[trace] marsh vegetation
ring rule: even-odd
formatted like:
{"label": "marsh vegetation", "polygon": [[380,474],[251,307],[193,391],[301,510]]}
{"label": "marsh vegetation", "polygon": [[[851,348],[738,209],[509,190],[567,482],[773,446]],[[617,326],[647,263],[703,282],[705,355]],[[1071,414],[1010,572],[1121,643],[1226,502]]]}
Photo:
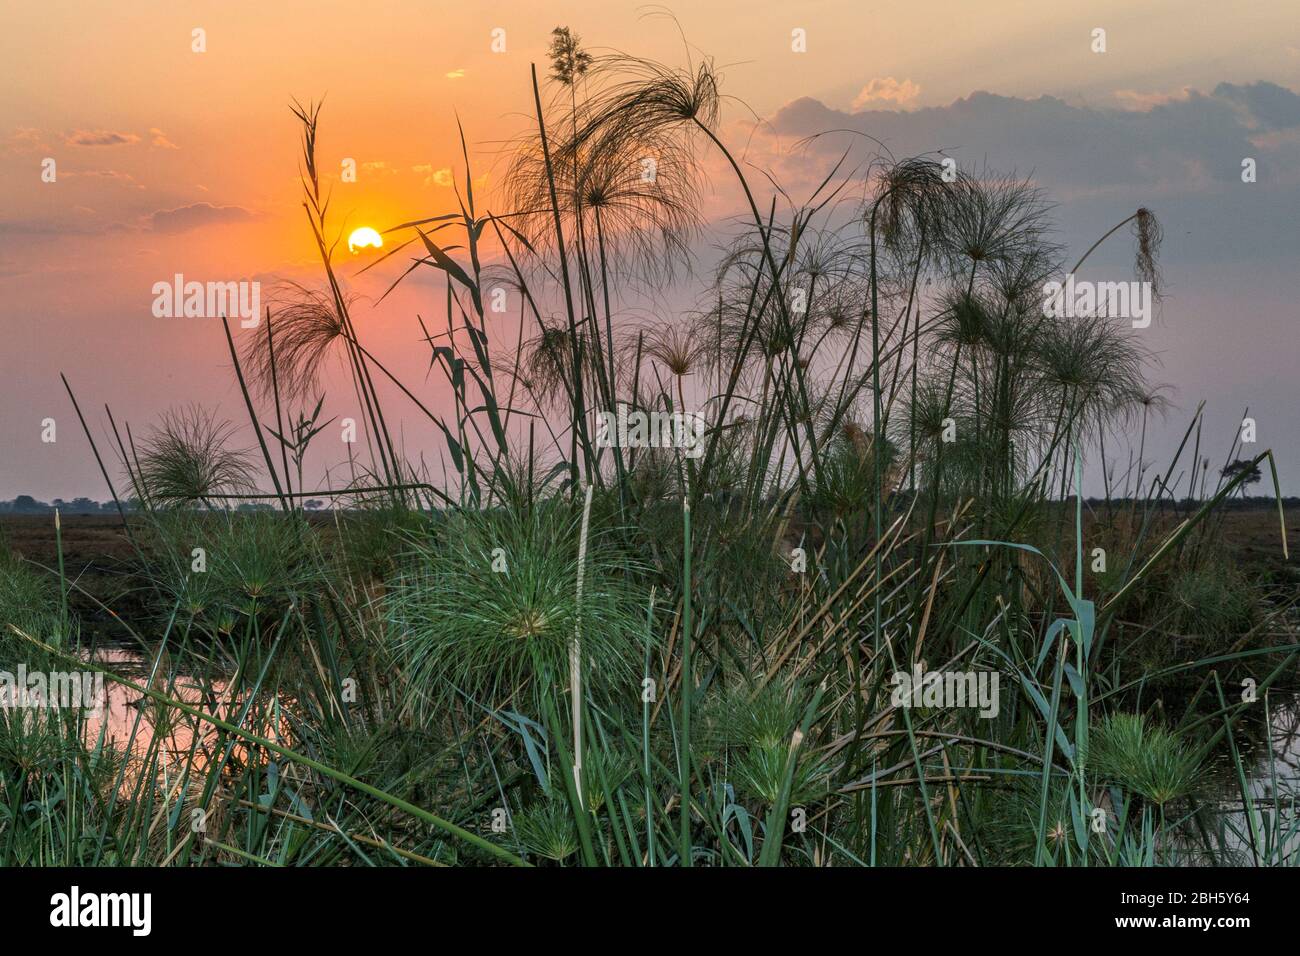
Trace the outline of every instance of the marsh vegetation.
{"label": "marsh vegetation", "polygon": [[[1296,817],[1280,786],[1259,790],[1250,749],[1296,685],[1296,577],[1277,521],[1274,563],[1243,565],[1222,548],[1223,505],[1273,458],[1233,449],[1212,467],[1200,414],[1172,415],[1139,332],[1119,316],[1045,317],[1042,286],[1083,267],[1053,241],[1050,200],[1028,179],[849,141],[802,197],[755,173],[727,138],[723,78],[707,58],[671,67],[626,56],[592,56],[560,29],[548,69],[531,76],[532,126],[510,145],[501,186],[485,205],[465,152],[457,211],[396,224],[368,269],[437,275],[446,291],[416,322],[438,381],[400,382],[361,331],[317,154],[320,107],[297,104],[304,205],[320,257],[320,282],[282,286],[257,330],[226,329],[225,343],[249,416],[236,426],[197,406],[169,411],[144,430],[77,410],[116,499],[128,501],[134,611],[112,619],[139,666],[104,665],[136,704],[112,734],[75,711],[0,712],[0,860],[10,864],[111,864],[790,866],[1294,862]],[[0,616],[6,657],[55,670],[83,657],[75,576],[0,556]],[[597,442],[597,416],[618,409],[703,417],[702,453]],[[340,364],[360,418],[347,483],[307,483],[305,463],[335,434],[322,372]],[[970,707],[896,701],[896,673],[996,672],[996,715]],[[1134,243],[1134,275],[1159,295],[1159,219],[1141,207],[1102,240]],[[712,174],[737,191],[742,214],[718,224],[700,218]],[[404,418],[427,420],[441,444],[412,454],[398,437]],[[1174,459],[1153,466],[1144,445],[1157,426],[1184,436]],[[654,291],[689,289],[696,307],[666,316]],[[1104,495],[1084,501],[1084,469],[1101,476]]]}

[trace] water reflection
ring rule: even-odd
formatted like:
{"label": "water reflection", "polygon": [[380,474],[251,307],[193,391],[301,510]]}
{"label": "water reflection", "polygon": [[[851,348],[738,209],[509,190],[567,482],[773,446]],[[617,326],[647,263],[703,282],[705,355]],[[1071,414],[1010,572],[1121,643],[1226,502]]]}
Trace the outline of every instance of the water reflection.
{"label": "water reflection", "polygon": [[[88,713],[84,727],[84,740],[93,748],[103,733],[105,745],[125,754],[135,770],[153,755],[160,771],[174,772],[188,765],[191,771],[202,773],[217,754],[219,730],[212,725],[151,699],[134,689],[110,679],[105,682],[105,704],[99,714]],[[257,708],[240,724],[240,714],[247,701],[247,694],[230,695],[228,681],[220,678],[202,679],[181,674],[165,674],[160,666],[150,682],[151,662],[135,650],[119,647],[97,648],[91,659],[113,673],[152,690],[289,747],[287,719],[271,720],[265,713],[266,708]],[[231,748],[230,761],[243,766],[250,758],[250,748],[242,743]]]}

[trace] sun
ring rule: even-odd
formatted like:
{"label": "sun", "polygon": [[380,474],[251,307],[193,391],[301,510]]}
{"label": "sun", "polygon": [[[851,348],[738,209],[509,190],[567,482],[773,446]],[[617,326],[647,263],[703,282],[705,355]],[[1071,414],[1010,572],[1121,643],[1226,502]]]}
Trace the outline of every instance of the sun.
{"label": "sun", "polygon": [[360,227],[352,232],[348,239],[348,250],[355,255],[361,250],[367,248],[381,249],[383,245],[382,236],[374,229],[370,227]]}

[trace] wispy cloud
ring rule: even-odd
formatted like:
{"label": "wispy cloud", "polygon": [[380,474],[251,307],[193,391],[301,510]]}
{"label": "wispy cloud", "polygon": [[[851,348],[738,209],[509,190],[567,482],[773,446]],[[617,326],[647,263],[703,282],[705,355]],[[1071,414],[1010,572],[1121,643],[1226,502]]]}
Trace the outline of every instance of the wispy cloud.
{"label": "wispy cloud", "polygon": [[1185,102],[1190,99],[1194,91],[1189,87],[1185,87],[1178,91],[1172,92],[1144,92],[1128,89],[1117,90],[1114,95],[1122,107],[1136,111],[1148,111],[1156,107],[1176,102]]}
{"label": "wispy cloud", "polygon": [[450,187],[453,182],[452,170],[448,167],[435,168],[430,164],[420,164],[412,167],[412,171],[425,175],[424,186],[436,185],[443,187]]}
{"label": "wispy cloud", "polygon": [[140,142],[141,137],[133,133],[127,133],[108,130],[76,130],[64,136],[64,141],[68,146],[93,147],[130,145]]}
{"label": "wispy cloud", "polygon": [[852,108],[858,110],[884,105],[894,105],[900,107],[906,107],[912,104],[920,94],[921,87],[909,79],[899,81],[892,76],[872,78],[861,90],[853,101]]}
{"label": "wispy cloud", "polygon": [[215,205],[205,202],[200,202],[172,209],[155,211],[148,217],[149,225],[153,232],[166,233],[178,233],[210,225],[249,221],[254,218],[254,214],[246,208],[235,205]]}
{"label": "wispy cloud", "polygon": [[170,149],[177,149],[181,148],[171,141],[161,129],[157,128],[150,128],[149,132],[152,136],[152,145],[159,148]]}
{"label": "wispy cloud", "polygon": [[116,183],[125,187],[133,189],[144,190],[145,186],[137,181],[131,174],[119,170],[107,169],[90,169],[88,170],[67,170],[59,172],[60,177],[67,179],[83,178],[90,179],[100,179]]}
{"label": "wispy cloud", "polygon": [[44,142],[43,137],[38,129],[30,127],[19,127],[5,140],[4,152],[11,153],[29,153],[42,148]]}

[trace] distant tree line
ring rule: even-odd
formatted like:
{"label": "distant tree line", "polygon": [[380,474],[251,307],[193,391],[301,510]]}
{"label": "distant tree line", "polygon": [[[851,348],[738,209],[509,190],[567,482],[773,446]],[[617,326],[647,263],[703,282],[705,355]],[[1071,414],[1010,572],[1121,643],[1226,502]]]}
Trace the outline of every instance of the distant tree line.
{"label": "distant tree line", "polygon": [[[85,497],[80,497],[70,500],[56,498],[47,503],[30,495],[19,495],[11,500],[0,500],[0,514],[51,514],[56,510],[65,515],[84,515],[117,514],[118,508],[114,501],[101,502]],[[264,502],[244,502],[231,509],[242,512],[277,510],[275,505]],[[122,508],[129,512],[139,511],[141,507],[139,499],[133,497],[122,501]],[[325,501],[313,499],[303,504],[307,511],[328,510]]]}
{"label": "distant tree line", "polygon": [[[79,497],[69,501],[57,497],[50,503],[36,499],[30,495],[19,495],[14,499],[0,502],[0,513],[27,514],[50,513],[57,509],[64,514],[89,514],[116,513],[117,509],[113,502],[102,503],[86,497]],[[136,511],[139,503],[133,500],[129,502],[123,502],[123,507]]]}

